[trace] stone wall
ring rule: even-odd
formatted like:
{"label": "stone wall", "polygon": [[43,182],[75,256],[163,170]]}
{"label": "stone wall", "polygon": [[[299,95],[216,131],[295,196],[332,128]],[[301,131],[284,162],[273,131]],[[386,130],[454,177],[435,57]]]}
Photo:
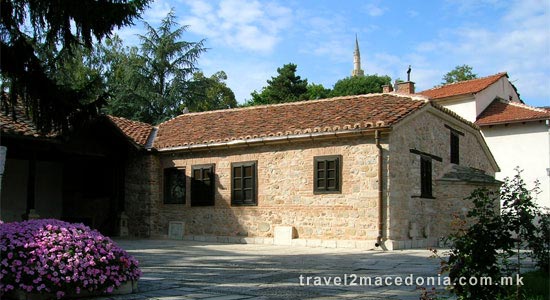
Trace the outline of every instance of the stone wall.
{"label": "stone wall", "polygon": [[151,229],[154,219],[158,218],[158,214],[157,207],[153,204],[157,203],[160,195],[159,183],[162,179],[160,175],[160,161],[158,156],[153,154],[142,152],[129,151],[129,153],[126,164],[125,183],[125,212],[129,218],[128,223],[128,229],[131,236],[138,237],[147,237],[151,236]]}
{"label": "stone wall", "polygon": [[[272,238],[275,226],[293,226],[296,230],[297,237],[301,239],[345,240],[375,240],[377,232],[377,149],[374,143],[374,136],[357,138],[349,138],[337,140],[293,143],[236,149],[196,152],[184,152],[162,155],[160,168],[177,167],[186,169],[187,185],[186,204],[163,204],[162,196],[153,198],[151,210],[158,210],[158,215],[152,219],[152,235],[167,236],[169,221],[185,221],[185,235],[207,235]],[[231,206],[231,163],[257,161],[258,178],[258,206]],[[313,194],[314,156],[342,155],[342,192],[335,194]],[[199,207],[191,207],[190,180],[192,165],[215,164],[215,206]],[[157,183],[157,188],[162,187],[161,177]]]}
{"label": "stone wall", "polygon": [[[474,133],[474,129],[450,117],[433,108],[428,108],[426,113],[417,114],[401,123],[393,130],[390,137],[389,180],[389,188],[387,192],[389,218],[386,230],[390,248],[407,248],[433,245],[437,243],[440,238],[446,236],[451,230],[450,225],[454,215],[464,215],[470,205],[464,199],[476,188],[484,185],[468,182],[444,182],[439,180],[450,168],[450,130],[445,125],[449,126],[465,134],[459,137],[460,165],[482,170],[494,177],[495,170],[490,163],[489,157],[483,150],[481,142]],[[420,155],[411,153],[410,148],[426,153],[440,157],[442,162],[432,160],[433,199],[429,198],[420,198]],[[494,184],[487,187],[495,188]]]}

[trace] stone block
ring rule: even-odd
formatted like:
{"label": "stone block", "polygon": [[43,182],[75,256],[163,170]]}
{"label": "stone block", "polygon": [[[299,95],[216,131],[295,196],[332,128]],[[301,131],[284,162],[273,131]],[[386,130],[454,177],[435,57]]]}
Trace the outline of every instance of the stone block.
{"label": "stone block", "polygon": [[307,240],[305,239],[293,239],[292,242],[292,246],[305,247],[307,246]]}
{"label": "stone block", "polygon": [[219,237],[215,236],[209,236],[211,235],[207,236],[204,237],[206,242],[217,242],[217,238]]}
{"label": "stone block", "polygon": [[180,221],[171,221],[169,222],[168,231],[168,236],[170,239],[177,240],[183,240],[183,238],[185,230],[185,223]]}
{"label": "stone block", "polygon": [[294,227],[290,226],[276,226],[274,230],[274,244],[277,245],[290,245],[292,244],[292,240],[295,236],[295,231]]}
{"label": "stone block", "polygon": [[205,236],[195,235],[194,237],[194,241],[206,242],[204,241],[206,241],[206,237]]}
{"label": "stone block", "polygon": [[321,243],[321,247],[330,248],[336,248],[337,246],[336,240],[322,240]]}
{"label": "stone block", "polygon": [[339,248],[356,248],[356,241],[352,240],[337,240],[336,243],[336,247]]}
{"label": "stone block", "polygon": [[321,240],[315,239],[307,239],[306,242],[306,246],[309,247],[320,247],[321,245]]}
{"label": "stone block", "polygon": [[241,244],[242,244],[242,238],[240,237],[231,236],[229,237],[228,238],[228,243]]}
{"label": "stone block", "polygon": [[245,244],[254,244],[255,242],[255,238],[251,237],[245,237],[241,239],[242,243]]}
{"label": "stone block", "polygon": [[375,247],[375,245],[376,241],[368,240],[356,240],[355,243],[356,248],[361,249],[372,249],[381,248],[379,247]]}
{"label": "stone block", "polygon": [[227,236],[218,236],[217,238],[217,242],[220,243],[229,243],[229,237]]}

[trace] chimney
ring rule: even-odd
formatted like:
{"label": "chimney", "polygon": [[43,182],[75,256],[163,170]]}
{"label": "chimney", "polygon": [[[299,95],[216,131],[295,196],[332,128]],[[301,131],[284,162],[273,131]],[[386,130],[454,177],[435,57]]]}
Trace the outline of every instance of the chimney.
{"label": "chimney", "polygon": [[383,93],[389,93],[393,92],[393,86],[390,84],[385,84],[387,85],[382,85]]}
{"label": "chimney", "polygon": [[410,81],[405,81],[407,82],[401,82],[397,83],[397,87],[396,91],[397,93],[406,94],[414,94],[415,92],[414,82]]}

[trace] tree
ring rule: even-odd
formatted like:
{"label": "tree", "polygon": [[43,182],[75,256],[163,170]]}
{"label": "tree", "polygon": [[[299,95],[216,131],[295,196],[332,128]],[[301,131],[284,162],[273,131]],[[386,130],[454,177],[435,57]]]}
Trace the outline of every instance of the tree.
{"label": "tree", "polygon": [[[467,220],[459,219],[460,229],[449,236],[448,241],[452,242],[448,258],[442,260],[442,271],[449,272],[449,277],[452,283],[449,290],[457,295],[459,299],[513,299],[523,299],[519,284],[514,288],[504,285],[481,285],[470,282],[460,283],[460,278],[490,278],[493,282],[499,282],[502,277],[521,273],[521,249],[525,248],[532,251],[523,253],[532,257],[537,267],[545,272],[549,272],[550,246],[549,228],[550,216],[538,207],[533,200],[533,194],[540,192],[537,181],[534,189],[529,190],[521,177],[521,170],[516,168],[516,175],[511,178],[506,178],[498,193],[484,188],[476,189],[466,200],[471,201],[474,206],[467,212]],[[499,202],[503,206],[499,212]]]}
{"label": "tree", "polygon": [[337,81],[331,93],[331,96],[340,96],[357,95],[373,93],[378,93],[382,92],[382,85],[390,84],[391,80],[390,76],[380,76],[376,75],[359,76],[355,76],[349,77]]}
{"label": "tree", "polygon": [[188,97],[188,107],[190,111],[205,111],[221,109],[234,108],[238,106],[235,96],[232,90],[228,87],[224,81],[227,80],[227,76],[224,71],[220,71],[206,78],[202,72],[197,72],[193,74],[193,81],[191,82],[190,93]]}
{"label": "tree", "polygon": [[[51,61],[44,61],[45,57],[57,59],[59,54],[71,56],[73,50],[81,44],[90,50],[94,38],[100,40],[111,33],[114,28],[132,24],[132,20],[136,18],[147,5],[150,0],[110,0],[102,1],[88,0],[74,1],[70,0],[50,1],[28,0],[1,0],[0,5],[0,56],[0,67],[3,86],[2,92],[9,90],[9,103],[3,103],[4,110],[10,110],[15,119],[14,109],[17,102],[25,106],[37,127],[44,132],[55,130],[67,131],[72,126],[95,115],[105,99],[103,95],[98,95],[94,98],[89,95],[88,84],[82,84],[79,86],[59,83],[59,78],[53,78],[52,74],[58,74],[59,65]],[[47,56],[38,54],[40,50],[52,50],[51,55]],[[30,25],[32,30],[25,29]]]}
{"label": "tree", "polygon": [[331,90],[326,88],[321,84],[320,84],[311,83],[307,85],[307,89],[308,99],[321,99],[330,97]]}
{"label": "tree", "polygon": [[296,64],[288,63],[277,69],[278,76],[272,77],[271,80],[267,80],[268,85],[259,93],[255,91],[251,93],[252,100],[247,103],[247,105],[260,105],[267,104],[284,103],[305,100],[308,98],[307,91],[307,79],[301,79],[301,77],[296,75],[297,66]]}
{"label": "tree", "polygon": [[197,70],[196,63],[199,56],[206,50],[203,45],[205,40],[197,42],[188,42],[179,39],[189,26],[183,26],[173,30],[173,26],[179,26],[175,21],[175,13],[171,10],[156,30],[146,22],[147,34],[140,35],[141,43],[139,48],[123,48],[115,43],[111,45],[110,56],[116,61],[112,71],[113,75],[109,81],[109,91],[112,95],[107,112],[120,116],[149,123],[156,124],[179,115],[188,104],[187,96],[190,88],[191,75]]}
{"label": "tree", "polygon": [[464,64],[465,65],[460,65],[455,67],[455,68],[444,75],[442,84],[446,84],[473,79],[477,78],[477,74],[473,73],[473,70],[471,66]]}

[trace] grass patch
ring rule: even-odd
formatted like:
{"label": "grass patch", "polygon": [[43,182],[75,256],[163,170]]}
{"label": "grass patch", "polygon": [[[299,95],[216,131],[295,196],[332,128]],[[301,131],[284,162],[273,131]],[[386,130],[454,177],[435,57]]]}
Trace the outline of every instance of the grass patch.
{"label": "grass patch", "polygon": [[525,293],[526,299],[539,300],[550,300],[550,274],[543,271],[537,270],[539,271],[534,271],[523,274],[523,281],[524,285],[523,288]]}

